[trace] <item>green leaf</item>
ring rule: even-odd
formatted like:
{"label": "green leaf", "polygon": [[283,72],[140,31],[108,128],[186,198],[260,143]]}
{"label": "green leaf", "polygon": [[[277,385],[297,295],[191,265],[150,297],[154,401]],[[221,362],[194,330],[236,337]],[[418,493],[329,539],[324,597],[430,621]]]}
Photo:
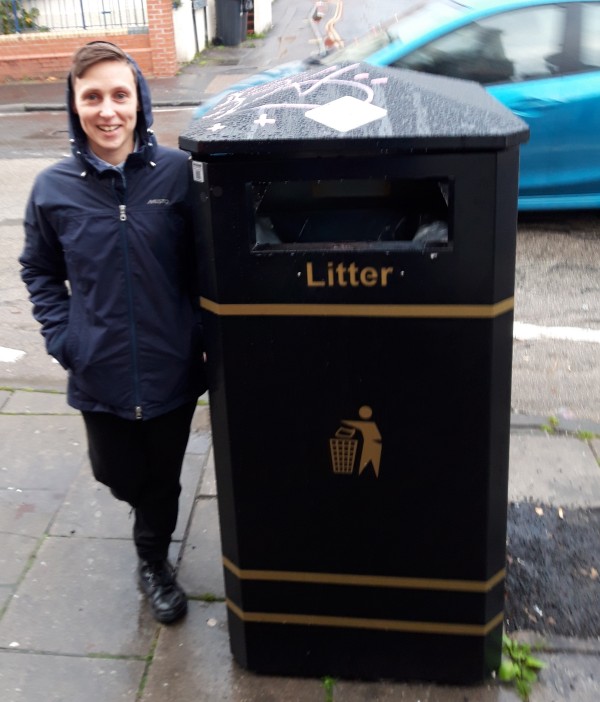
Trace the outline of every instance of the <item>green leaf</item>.
{"label": "green leaf", "polygon": [[500,680],[506,682],[514,680],[516,678],[519,671],[519,666],[513,662],[505,659],[503,659],[499,668],[498,675]]}
{"label": "green leaf", "polygon": [[517,679],[516,683],[516,687],[519,694],[523,700],[527,701],[529,698],[529,693],[531,692],[531,688],[530,684],[525,681]]}
{"label": "green leaf", "polygon": [[533,671],[526,668],[521,668],[520,675],[521,678],[529,683],[534,683],[537,679],[537,674]]}
{"label": "green leaf", "polygon": [[510,653],[513,649],[516,643],[505,634],[504,633],[502,639],[503,647],[507,653]]}
{"label": "green leaf", "polygon": [[540,670],[546,667],[546,663],[532,656],[528,656],[525,662],[528,667],[533,669]]}

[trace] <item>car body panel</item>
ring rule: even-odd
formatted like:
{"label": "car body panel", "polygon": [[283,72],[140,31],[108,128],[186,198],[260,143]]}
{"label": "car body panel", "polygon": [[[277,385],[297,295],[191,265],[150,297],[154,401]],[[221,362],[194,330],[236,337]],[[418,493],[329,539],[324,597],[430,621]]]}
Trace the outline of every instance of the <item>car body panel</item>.
{"label": "car body panel", "polygon": [[[520,209],[560,209],[600,207],[600,138],[590,138],[593,124],[600,128],[600,71],[593,82],[591,73],[520,83],[488,86],[488,91],[527,123],[530,128],[530,141],[521,148],[520,189]],[[595,82],[596,90],[590,90],[590,84]]]}

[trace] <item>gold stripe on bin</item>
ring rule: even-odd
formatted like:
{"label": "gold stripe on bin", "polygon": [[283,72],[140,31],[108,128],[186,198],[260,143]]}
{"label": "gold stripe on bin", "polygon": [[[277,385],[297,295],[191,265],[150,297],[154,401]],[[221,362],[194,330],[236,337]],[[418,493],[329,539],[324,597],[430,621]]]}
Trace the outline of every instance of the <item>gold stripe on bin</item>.
{"label": "gold stripe on bin", "polygon": [[239,579],[246,580],[284,582],[292,582],[308,584],[318,584],[339,585],[361,587],[371,587],[459,592],[485,593],[490,591],[505,578],[505,568],[499,571],[487,581],[479,581],[452,579],[440,579],[366,575],[289,571],[279,571],[240,569],[226,557],[223,557],[223,566]]}
{"label": "gold stripe on bin", "polygon": [[363,618],[299,614],[260,612],[245,612],[227,598],[226,603],[228,608],[241,620],[248,623],[317,626],[336,628],[348,628],[393,631],[407,633],[482,637],[487,635],[503,622],[503,612],[498,613],[495,617],[485,624],[480,625],[474,624],[433,622]]}
{"label": "gold stripe on bin", "polygon": [[238,316],[242,317],[255,316],[352,317],[397,318],[458,318],[491,319],[502,315],[514,309],[514,297],[507,298],[499,302],[491,304],[438,304],[434,305],[422,304],[341,304],[273,303],[239,304],[235,303],[221,304],[204,297],[200,297],[200,306],[207,311],[219,316]]}

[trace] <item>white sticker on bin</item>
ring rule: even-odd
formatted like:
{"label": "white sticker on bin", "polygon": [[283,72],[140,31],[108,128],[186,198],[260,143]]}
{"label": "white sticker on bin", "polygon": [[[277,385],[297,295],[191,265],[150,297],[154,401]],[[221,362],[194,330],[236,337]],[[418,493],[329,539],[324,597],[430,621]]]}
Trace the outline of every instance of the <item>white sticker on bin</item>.
{"label": "white sticker on bin", "polygon": [[204,173],[203,162],[193,161],[192,164],[192,168],[193,180],[196,182],[204,182]]}
{"label": "white sticker on bin", "polygon": [[326,104],[310,110],[304,114],[308,118],[335,129],[340,132],[346,132],[387,116],[387,110],[351,96],[345,96]]}

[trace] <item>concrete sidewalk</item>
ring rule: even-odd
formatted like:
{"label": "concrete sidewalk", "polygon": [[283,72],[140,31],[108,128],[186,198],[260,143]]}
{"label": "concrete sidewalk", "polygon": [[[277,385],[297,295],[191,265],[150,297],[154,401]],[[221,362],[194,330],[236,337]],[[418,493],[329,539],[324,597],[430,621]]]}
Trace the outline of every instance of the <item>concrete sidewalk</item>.
{"label": "concrete sidewalk", "polygon": [[[4,702],[149,702],[155,700],[162,702],[313,702],[327,699],[322,680],[258,676],[239,668],[230,656],[218,525],[217,498],[208,404],[198,407],[184,464],[181,511],[171,555],[190,598],[189,616],[171,627],[156,624],[135,585],[135,560],[128,506],[113,499],[108,490],[93,480],[87,458],[83,424],[79,414],[67,406],[64,394],[4,389],[0,393],[0,661],[0,699]],[[547,505],[600,507],[600,438],[579,438],[559,428],[552,436],[536,427],[538,420],[514,416],[511,429],[510,501],[538,500]],[[533,691],[531,702],[596,702],[600,697],[600,640],[544,639],[541,657],[548,663]],[[336,682],[333,699],[337,701],[506,702],[519,699],[513,689],[492,680],[475,687],[444,687],[428,684]],[[535,634],[520,632],[525,639],[536,640]],[[588,423],[588,430],[600,428]]]}

